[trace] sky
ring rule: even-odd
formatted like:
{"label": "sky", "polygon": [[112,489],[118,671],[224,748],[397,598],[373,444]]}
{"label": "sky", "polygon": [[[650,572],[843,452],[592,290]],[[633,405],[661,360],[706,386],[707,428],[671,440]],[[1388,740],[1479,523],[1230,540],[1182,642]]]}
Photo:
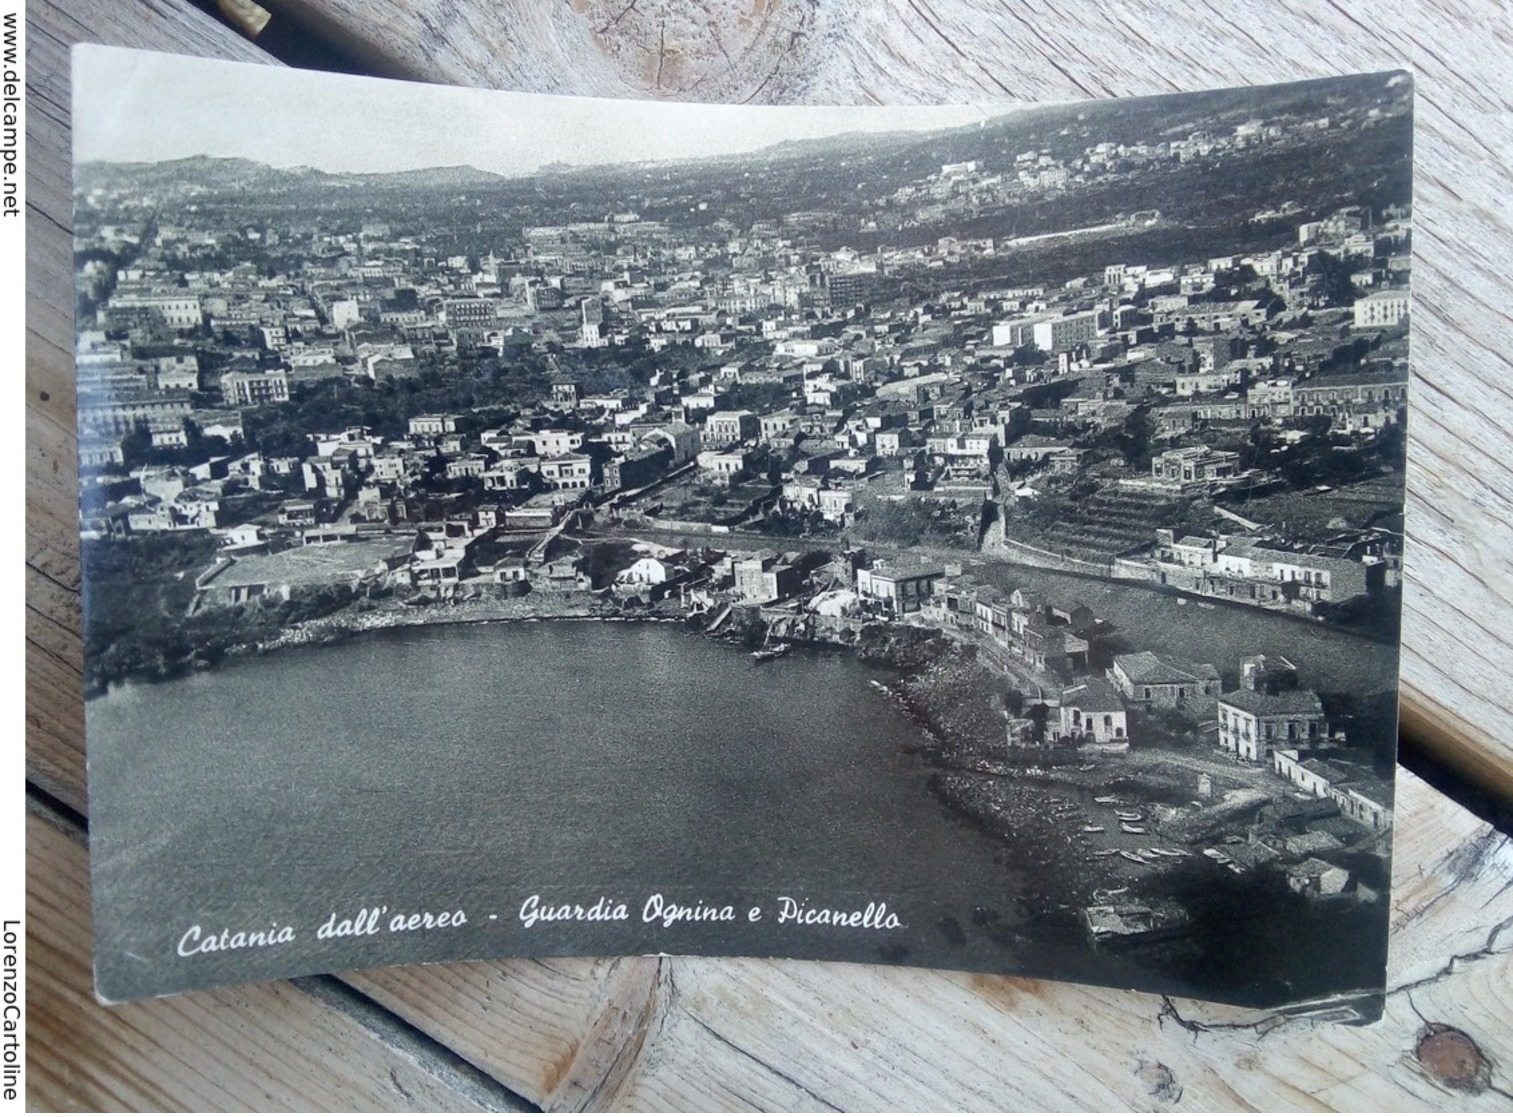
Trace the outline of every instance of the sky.
{"label": "sky", "polygon": [[965,125],[1019,110],[1006,106],[908,107],[727,106],[559,97],[428,85],[84,45],[73,51],[74,161],[161,161],[199,155],[246,158],[280,167],[309,166],[330,172],[380,172],[465,164],[504,175],[528,174],[551,162],[584,165],[730,154],[759,149],[786,140],[847,133],[939,129]]}

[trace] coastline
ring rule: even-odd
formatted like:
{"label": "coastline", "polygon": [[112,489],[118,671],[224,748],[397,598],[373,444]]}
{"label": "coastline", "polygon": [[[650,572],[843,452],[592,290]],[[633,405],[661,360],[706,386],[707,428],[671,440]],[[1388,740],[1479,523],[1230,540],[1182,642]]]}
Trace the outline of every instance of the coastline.
{"label": "coastline", "polygon": [[[1007,747],[1005,698],[1016,683],[970,638],[921,626],[840,618],[766,614],[750,606],[724,632],[707,636],[742,651],[759,645],[766,634],[816,650],[842,650],[897,674],[872,683],[924,734],[929,790],[946,811],[999,847],[1005,868],[1020,874],[1024,886],[1011,911],[976,910],[971,917],[982,933],[1011,943],[1053,942],[1061,960],[1115,948],[1164,953],[1166,946],[1136,943],[1097,944],[1087,932],[1089,906],[1176,904],[1201,924],[1229,931],[1220,898],[1255,894],[1290,911],[1306,902],[1289,895],[1276,870],[1261,863],[1243,866],[1211,856],[1214,848],[1239,854],[1229,841],[1255,837],[1257,825],[1243,823],[1244,787],[1270,775],[1202,750],[1151,746],[1114,756],[1071,747]],[[336,644],[369,631],[448,625],[565,621],[682,624],[690,636],[701,634],[675,602],[652,608],[618,606],[606,593],[562,591],[407,604],[395,598],[358,599],[324,616],[290,626],[271,641],[230,646],[225,655],[260,655],[294,647]],[[1212,780],[1213,809],[1191,810],[1202,773]],[[1139,832],[1124,832],[1119,812],[1139,815]],[[1189,825],[1196,817],[1209,828],[1200,832]],[[1225,813],[1232,798],[1241,812]]]}

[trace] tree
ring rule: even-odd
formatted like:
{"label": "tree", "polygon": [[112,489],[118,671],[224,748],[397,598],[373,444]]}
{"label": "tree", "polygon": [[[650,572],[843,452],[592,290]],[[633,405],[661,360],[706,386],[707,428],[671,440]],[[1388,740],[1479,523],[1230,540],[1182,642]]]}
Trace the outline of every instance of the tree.
{"label": "tree", "polygon": [[875,541],[910,546],[917,545],[931,528],[932,520],[930,512],[924,501],[918,496],[909,496],[899,500],[889,500],[877,498],[865,498],[860,511],[859,524],[866,537]]}
{"label": "tree", "polygon": [[1148,472],[1151,466],[1152,454],[1151,444],[1155,429],[1147,406],[1138,406],[1128,415],[1123,425],[1118,442],[1120,451],[1129,467],[1143,473]]}
{"label": "tree", "polygon": [[145,464],[152,453],[152,444],[151,433],[145,420],[138,420],[122,439],[121,446],[124,464],[128,469]]}

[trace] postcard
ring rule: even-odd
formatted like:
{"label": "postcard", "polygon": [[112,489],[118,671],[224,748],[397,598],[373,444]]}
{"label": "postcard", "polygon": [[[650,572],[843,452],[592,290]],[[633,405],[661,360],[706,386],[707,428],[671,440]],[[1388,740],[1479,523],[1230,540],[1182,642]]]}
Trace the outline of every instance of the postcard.
{"label": "postcard", "polygon": [[1128,100],[927,108],[750,107],[599,101],[464,90],[83,46],[74,53],[78,407],[96,992],[108,1002],[313,972],[470,958],[651,953],[805,958],[1020,974],[1373,1019],[1384,987],[1395,752],[1410,300],[1412,80],[1402,72]]}

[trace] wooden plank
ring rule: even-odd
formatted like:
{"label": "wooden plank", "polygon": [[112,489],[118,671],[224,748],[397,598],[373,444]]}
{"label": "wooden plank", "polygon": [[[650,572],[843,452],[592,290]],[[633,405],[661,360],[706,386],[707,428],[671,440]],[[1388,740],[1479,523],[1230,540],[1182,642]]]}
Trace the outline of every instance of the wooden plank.
{"label": "wooden plank", "polygon": [[1412,1054],[1428,1024],[1447,1025],[1472,1038],[1493,1068],[1513,1066],[1513,1039],[1505,1006],[1513,1001],[1513,843],[1406,772],[1401,771],[1387,1016],[1377,1026],[1352,1027],[1131,992],[1013,978],[807,962],[684,958],[490,964],[370,971],[347,979],[531,1100],[551,1109],[1155,1109],[1294,1109],[1507,1108],[1513,1081],[1499,1071],[1480,1092],[1462,1091],[1438,1081]]}
{"label": "wooden plank", "polygon": [[1504,76],[1513,66],[1513,28],[1503,11],[1461,0],[1316,3],[1171,4],[1134,0],[1112,12],[1090,5],[993,6],[978,0],[894,0],[804,4],[596,0],[462,4],[437,0],[271,0],[264,6],[320,28],[380,72],[434,81],[542,92],[780,103],[907,103],[1069,99],[1158,93],[1405,67],[1416,72],[1418,98],[1414,251],[1414,378],[1410,433],[1403,678],[1404,724],[1428,749],[1482,786],[1513,800],[1513,740],[1499,730],[1513,720],[1513,702],[1498,667],[1513,621],[1513,590],[1503,556],[1513,544],[1513,396],[1508,374],[1513,344],[1513,218],[1505,204],[1513,149],[1513,99]]}
{"label": "wooden plank", "polygon": [[[1507,844],[1414,780],[1401,788],[1393,984],[1386,1021],[1371,1029],[1269,1023],[1210,1006],[1175,1005],[1182,1019],[1211,1030],[1189,1033],[1159,998],[1009,979],[799,963],[680,959],[518,961],[376,971],[347,980],[532,1099],[556,1109],[613,1106],[1025,1105],[1151,1108],[1258,1105],[1507,1107],[1509,1082],[1491,1071],[1481,1094],[1436,1084],[1413,1051],[1426,1023],[1450,1023],[1470,1035],[1497,1067],[1508,1066],[1506,936]],[[570,92],[660,91],[721,99],[898,100],[1017,94],[1060,97],[1268,80],[1360,66],[1359,57],[1389,55],[1406,18],[1400,6],[1370,13],[1385,37],[1367,49],[1330,23],[1306,43],[1311,11],[1292,6],[1255,18],[1282,47],[1248,47],[1210,13],[1180,27],[1152,4],[1124,4],[1107,27],[1078,12],[1045,12],[1004,51],[1005,31],[963,5],[810,8],[760,3],[744,25],[722,5],[697,8],[715,33],[670,19],[670,4],[649,0],[598,33],[621,7],[330,2],[321,7],[334,20],[377,19],[391,38],[368,53],[389,72]],[[1507,449],[1506,389],[1499,379],[1509,324],[1491,312],[1507,294],[1506,215],[1478,142],[1511,151],[1494,71],[1509,60],[1503,28],[1485,29],[1482,59],[1456,58],[1466,77],[1425,54],[1461,6],[1436,0],[1418,41],[1397,40],[1419,66],[1421,154],[1443,170],[1419,199],[1416,407],[1412,461],[1405,723],[1457,743],[1490,787],[1506,776],[1506,759],[1483,739],[1508,720],[1485,640],[1507,629],[1508,598],[1495,535],[1508,525],[1503,469],[1470,448]],[[82,717],[77,678],[77,592],[65,42],[82,39],[264,61],[268,58],[180,1],[43,0],[30,6],[28,327],[28,774],[67,803],[83,809]],[[80,1044],[88,1029],[63,1030],[39,1081],[93,1090],[85,1102],[50,1094],[36,1106],[317,1106],[307,1097],[345,1079],[332,1048],[306,1066],[305,1099],[213,1099],[176,1037],[192,1032],[174,1012],[197,995],[117,1011],[169,1014],[142,1024],[124,1063]],[[302,1011],[301,989],[281,984],[212,995],[218,1016],[270,988],[283,998],[235,1041],[255,1049]],[[699,79],[692,68],[717,35],[734,62]],[[422,1102],[389,1093],[374,1106],[452,1108],[439,1094]],[[446,46],[466,31],[474,35],[462,73]],[[374,1049],[365,1083],[382,1085],[382,1052]],[[254,1065],[278,1066],[278,1054],[252,1049]],[[660,68],[648,68],[654,27]],[[620,28],[644,9],[654,20]],[[141,1064],[161,1076],[141,1085]],[[81,903],[84,882],[64,886]]]}
{"label": "wooden plank", "polygon": [[341,1003],[341,996],[309,983],[299,988],[284,981],[109,1008],[97,1004],[92,993],[87,853],[80,833],[35,813],[27,819],[27,1104],[32,1110],[198,1110],[255,1109],[301,1111],[418,1109],[477,1112],[519,1108],[519,1099],[436,1046],[414,1038],[383,1013],[355,1011]]}
{"label": "wooden plank", "polygon": [[635,1045],[626,1041],[650,1023],[658,1006],[652,994],[663,973],[663,963],[655,958],[630,957],[605,959],[525,959],[428,967],[401,967],[341,975],[346,982],[408,1020],[524,1096],[549,1110],[595,1109],[605,1093],[619,1086],[634,1061]]}

